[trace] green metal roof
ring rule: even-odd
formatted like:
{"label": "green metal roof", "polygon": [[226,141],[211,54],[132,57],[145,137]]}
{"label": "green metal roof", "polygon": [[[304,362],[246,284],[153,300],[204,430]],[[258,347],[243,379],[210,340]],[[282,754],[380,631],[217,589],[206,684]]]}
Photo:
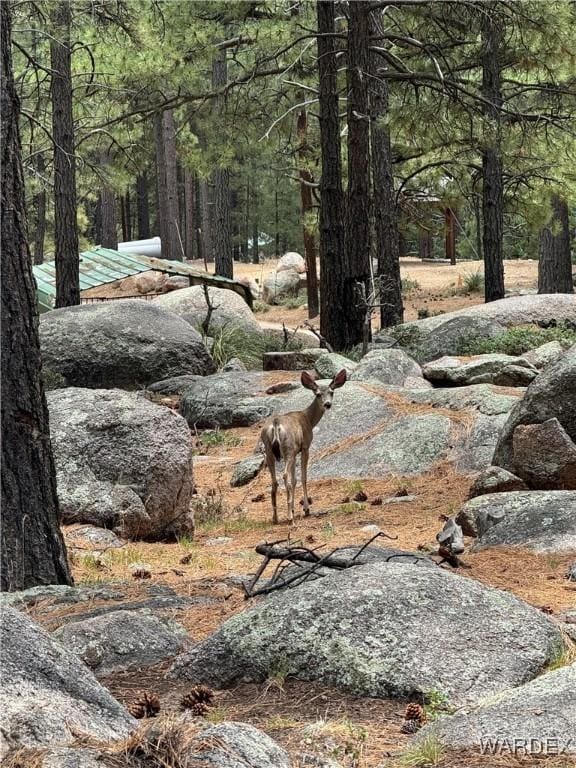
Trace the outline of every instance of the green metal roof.
{"label": "green metal roof", "polygon": [[[181,262],[173,261],[137,254],[121,252],[100,247],[80,253],[80,291],[109,283],[144,272],[152,270],[188,277],[191,285],[206,285],[233,290],[241,295],[248,305],[252,307],[252,295],[247,287],[233,280],[217,275],[210,275]],[[41,313],[53,309],[55,304],[56,286],[55,261],[33,266],[34,276],[36,280],[39,309]]]}

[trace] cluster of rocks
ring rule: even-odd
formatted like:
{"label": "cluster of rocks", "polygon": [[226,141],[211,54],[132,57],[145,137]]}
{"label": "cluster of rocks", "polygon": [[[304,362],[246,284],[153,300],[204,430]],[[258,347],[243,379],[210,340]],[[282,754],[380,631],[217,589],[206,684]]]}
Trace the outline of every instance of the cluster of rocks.
{"label": "cluster of rocks", "polygon": [[285,298],[292,296],[297,296],[301,288],[305,283],[306,264],[302,256],[294,252],[288,252],[281,257],[274,272],[270,272],[264,279],[263,285],[262,296],[263,301],[269,304],[275,304]]}

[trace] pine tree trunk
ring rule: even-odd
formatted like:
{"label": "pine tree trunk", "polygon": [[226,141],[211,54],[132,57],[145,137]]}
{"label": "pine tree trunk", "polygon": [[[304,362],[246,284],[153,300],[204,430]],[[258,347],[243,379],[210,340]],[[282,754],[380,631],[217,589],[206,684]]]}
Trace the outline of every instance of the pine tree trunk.
{"label": "pine tree trunk", "polygon": [[195,209],[196,205],[195,196],[195,176],[193,172],[186,170],[184,172],[184,203],[185,223],[184,227],[185,231],[185,258],[193,261],[196,236],[195,227],[196,216]]}
{"label": "pine tree trunk", "polygon": [[[215,268],[215,273],[229,278],[233,278],[233,261],[230,216],[230,173],[228,168],[218,167],[212,172],[213,202],[213,241]],[[227,52],[225,48],[216,55],[212,62],[212,85],[215,90],[227,85]],[[224,119],[226,106],[225,97],[221,96],[217,100],[216,109],[220,120]]]}
{"label": "pine tree trunk", "polygon": [[162,114],[157,114],[154,119],[155,152],[156,158],[156,184],[157,206],[156,216],[157,226],[157,230],[161,239],[161,252],[162,258],[169,258],[169,237],[167,225],[168,221],[167,194],[166,184],[165,161],[164,143]]}
{"label": "pine tree trunk", "polygon": [[2,591],[19,590],[42,584],[72,584],[58,519],[59,514],[54,465],[50,441],[47,406],[42,382],[35,286],[26,235],[25,200],[18,119],[19,105],[12,72],[10,3],[0,3],[2,65],[0,94],[2,171],[1,188],[1,341],[2,395],[1,405],[2,435],[2,507],[0,585]]}
{"label": "pine tree trunk", "polygon": [[[389,131],[383,122],[388,112],[388,89],[386,81],[378,78],[379,70],[382,66],[382,60],[375,52],[370,53],[371,72],[370,89],[371,166],[372,170],[374,227],[380,292],[380,317],[381,327],[388,327],[402,323],[404,310],[402,296],[398,246],[399,242],[398,217],[394,187],[391,144]],[[371,31],[374,36],[383,35],[383,30],[379,12],[371,13]]]}
{"label": "pine tree trunk", "polygon": [[[44,259],[44,246],[46,227],[46,190],[42,187],[34,196],[33,205],[35,220],[34,240],[33,263],[36,265],[42,264]],[[45,169],[45,164],[43,156],[40,152],[36,159],[35,166],[39,177],[42,177]]]}
{"label": "pine tree trunk", "polygon": [[419,230],[419,238],[418,242],[419,246],[419,258],[423,260],[428,260],[432,258],[432,239],[430,230],[422,227]]}
{"label": "pine tree trunk", "polygon": [[319,84],[319,117],[321,144],[322,174],[320,181],[320,193],[319,242],[321,287],[320,294],[320,332],[336,352],[348,348],[346,293],[346,277],[348,270],[345,247],[344,219],[345,205],[342,182],[341,142],[340,138],[336,48],[335,38],[330,36],[335,33],[335,5],[333,0],[317,0],[317,20],[319,36],[317,40]]}
{"label": "pine tree trunk", "polygon": [[553,220],[540,232],[538,283],[538,293],[542,294],[563,293],[574,293],[574,280],[572,274],[572,266],[570,244],[569,217],[568,204],[555,194],[552,199]]}
{"label": "pine tree trunk", "polygon": [[259,223],[256,217],[253,222],[253,228],[252,241],[253,245],[252,252],[252,264],[260,264],[259,251]]}
{"label": "pine tree trunk", "polygon": [[314,232],[310,228],[309,216],[313,213],[312,190],[313,177],[308,167],[307,157],[309,149],[307,136],[308,130],[308,121],[307,112],[305,108],[299,112],[297,120],[297,132],[299,144],[298,154],[299,166],[300,189],[304,250],[307,273],[307,294],[308,316],[311,320],[319,315],[318,281],[316,259],[316,248]]}
{"label": "pine tree trunk", "polygon": [[126,241],[132,241],[132,208],[130,192],[129,187],[126,191],[124,198],[125,209],[126,225]]}
{"label": "pine tree trunk", "polygon": [[100,196],[101,234],[101,245],[106,248],[117,250],[118,244],[116,217],[116,199],[114,191],[108,187],[101,189]]}
{"label": "pine tree trunk", "polygon": [[52,76],[52,132],[54,144],[55,247],[56,291],[56,308],[80,304],[79,265],[79,249],[77,219],[76,172],[72,93],[70,28],[71,24],[71,7],[68,1],[52,4],[51,9],[54,36],[50,43]]}
{"label": "pine tree trunk", "polygon": [[197,259],[206,261],[204,254],[203,234],[201,222],[202,220],[202,213],[201,190],[199,178],[195,174],[194,181],[194,189],[195,215],[196,227],[195,231],[196,237],[196,247]]}
{"label": "pine tree trunk", "polygon": [[165,166],[166,188],[166,210],[167,220],[165,225],[167,240],[167,249],[164,258],[181,261],[183,257],[179,226],[180,219],[179,210],[177,169],[176,135],[173,110],[164,110],[162,118],[163,146]]}
{"label": "pine tree trunk", "polygon": [[445,257],[450,260],[451,265],[456,265],[456,235],[457,225],[456,216],[452,208],[449,207],[445,209]]}
{"label": "pine tree trunk", "polygon": [[202,221],[202,247],[204,262],[207,267],[208,262],[213,261],[212,230],[211,221],[210,198],[210,188],[207,180],[203,179],[200,183],[201,217]]}
{"label": "pine tree trunk", "polygon": [[138,239],[146,239],[150,238],[150,220],[148,194],[148,181],[146,173],[138,175],[136,182],[137,223]]}
{"label": "pine tree trunk", "polygon": [[243,262],[250,263],[250,251],[249,247],[251,212],[251,201],[250,176],[248,176],[246,184],[246,194],[245,217],[243,257]]}
{"label": "pine tree trunk", "polygon": [[482,72],[483,76],[482,95],[486,99],[485,114],[487,118],[485,145],[482,151],[483,187],[482,203],[483,221],[483,243],[485,282],[485,302],[502,299],[505,295],[503,257],[503,216],[504,196],[503,163],[501,141],[502,71],[504,39],[504,18],[496,13],[497,7],[496,2],[485,2],[481,10],[482,16]]}
{"label": "pine tree trunk", "polygon": [[354,2],[348,5],[348,60],[347,75],[348,97],[347,115],[348,133],[348,177],[346,231],[346,250],[349,263],[349,273],[346,285],[346,300],[344,305],[347,315],[348,347],[362,343],[365,334],[366,300],[370,291],[370,187],[369,150],[369,115],[368,92],[370,3]]}

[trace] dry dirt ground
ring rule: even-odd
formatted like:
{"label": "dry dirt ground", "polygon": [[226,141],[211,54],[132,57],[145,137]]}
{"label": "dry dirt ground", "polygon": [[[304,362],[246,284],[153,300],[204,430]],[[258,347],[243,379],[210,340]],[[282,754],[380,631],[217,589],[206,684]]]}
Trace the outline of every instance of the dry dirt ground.
{"label": "dry dirt ground", "polygon": [[[96,557],[79,549],[69,550],[76,583],[120,582],[134,600],[144,595],[151,584],[170,586],[181,595],[209,597],[209,604],[174,612],[173,617],[185,626],[194,641],[204,638],[230,616],[248,608],[251,603],[227,577],[254,573],[261,561],[254,548],[259,542],[289,539],[329,550],[339,546],[364,543],[369,536],[361,527],[374,523],[395,540],[382,543],[410,550],[433,543],[443,515],[452,515],[467,498],[472,479],[456,474],[450,463],[439,464],[425,475],[362,481],[344,478],[309,483],[313,514],[305,519],[299,516],[292,528],[285,522],[273,527],[269,500],[270,482],[265,470],[245,488],[231,489],[229,484],[234,462],[252,453],[260,430],[256,427],[228,430],[216,442],[198,437],[194,470],[198,508],[204,511],[194,539],[171,544],[132,542]],[[409,738],[399,732],[406,702],[357,698],[322,686],[288,679],[272,679],[261,685],[245,684],[216,694],[216,704],[208,720],[230,719],[250,722],[284,745],[294,757],[294,767],[301,765],[297,755],[314,752],[335,758],[344,766],[358,768],[424,764],[401,762]],[[510,592],[553,616],[576,603],[576,587],[564,578],[571,556],[539,555],[516,549],[496,549],[462,556],[469,568],[460,570],[461,575]],[[402,276],[419,283],[406,297],[407,319],[415,319],[418,307],[447,311],[481,301],[481,295],[453,296],[453,289],[462,284],[466,274],[479,270],[479,262],[466,262],[455,267],[446,264],[432,265],[408,259],[402,261]],[[160,695],[164,712],[176,711],[187,686],[164,679],[165,665],[141,673],[117,675],[105,682],[116,696],[127,705],[143,687]],[[434,764],[449,768],[537,767],[560,768],[576,764],[576,759],[497,756],[444,752]],[[533,288],[537,274],[536,262],[516,261],[506,263],[507,285],[511,288]],[[305,309],[272,308],[260,319],[295,326],[305,321]],[[48,614],[32,611],[49,629],[57,627],[60,617],[87,606],[59,606]],[[274,261],[262,265],[237,265],[237,274],[260,278],[274,267]],[[128,567],[137,560],[151,564],[152,580],[134,581]],[[363,489],[368,500],[360,504],[341,503]],[[298,374],[269,373],[270,383],[292,379]],[[372,504],[376,499],[391,500],[388,504]],[[401,501],[406,493],[414,497],[412,501]],[[281,520],[285,508],[281,498]]]}

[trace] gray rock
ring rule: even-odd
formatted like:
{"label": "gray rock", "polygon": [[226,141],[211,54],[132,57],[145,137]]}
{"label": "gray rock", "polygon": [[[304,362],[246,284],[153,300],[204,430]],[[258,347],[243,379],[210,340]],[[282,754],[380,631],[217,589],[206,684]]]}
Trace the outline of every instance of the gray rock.
{"label": "gray rock", "polygon": [[124,543],[111,531],[93,526],[89,525],[85,525],[75,529],[66,531],[65,536],[67,547],[74,547],[81,543],[87,543],[94,549],[105,549],[122,547]]}
{"label": "gray rock", "polygon": [[[214,308],[210,320],[208,335],[212,336],[224,328],[238,328],[250,334],[260,334],[261,330],[258,322],[249,306],[239,294],[229,289],[210,287],[208,291],[210,300]],[[203,286],[192,286],[160,297],[154,301],[166,310],[177,315],[195,328],[200,330],[207,316],[208,311]]]}
{"label": "gray rock", "polygon": [[471,427],[462,431],[451,456],[455,461],[458,471],[465,473],[481,471],[491,464],[494,449],[498,441],[500,433],[506,419],[506,415],[486,416],[480,413],[472,423]]}
{"label": "gray rock", "polygon": [[173,376],[184,374],[207,375],[215,370],[214,364],[199,334],[180,318],[153,302],[140,300],[123,300],[61,308],[42,314],[40,324],[41,350],[45,367],[63,375],[69,385],[84,387],[116,387],[138,389],[149,383]]}
{"label": "gray rock", "polygon": [[523,354],[522,358],[530,363],[539,369],[543,369],[560,359],[566,353],[566,348],[560,341],[552,341],[531,350]]}
{"label": "gray rock", "polygon": [[528,386],[538,373],[538,369],[523,358],[518,358],[516,362],[506,365],[497,372],[493,378],[493,383],[500,386],[511,387],[524,387]]}
{"label": "gray rock", "polygon": [[152,403],[140,394],[114,390],[99,390],[73,388],[48,392],[52,446],[56,461],[58,492],[63,522],[83,522],[111,529],[124,538],[160,539],[193,532],[194,524],[190,504],[193,487],[191,434],[185,420],[174,411]]}
{"label": "gray rock", "polygon": [[231,372],[198,379],[185,389],[180,402],[180,411],[191,427],[205,428],[250,426],[269,416],[272,412],[277,401],[273,398],[263,396],[265,385],[262,373],[247,373]]}
{"label": "gray rock", "polygon": [[282,670],[282,674],[305,680],[316,680],[360,696],[401,697],[436,689],[457,703],[468,703],[525,682],[541,672],[560,646],[560,632],[542,613],[509,594],[438,568],[382,562],[355,567],[278,594],[225,622],[215,634],[199,643],[176,660],[169,674],[175,677],[220,687],[229,686],[240,680],[262,681]]}
{"label": "gray rock", "polygon": [[222,368],[222,372],[246,372],[247,369],[244,363],[238,358],[234,357],[229,360]]}
{"label": "gray rock", "polygon": [[264,279],[262,297],[263,301],[269,304],[274,304],[281,299],[292,296],[297,296],[300,289],[300,274],[291,268],[280,272],[273,272],[268,274]]}
{"label": "gray rock", "polygon": [[203,380],[204,376],[190,375],[184,375],[173,377],[149,384],[146,391],[168,396],[171,395],[177,395],[181,396],[188,388],[195,385],[199,380]]}
{"label": "gray rock", "polygon": [[247,484],[257,476],[264,465],[264,457],[260,454],[249,456],[249,457],[237,463],[235,466],[230,483],[231,487],[241,487]]}
{"label": "gray rock", "polygon": [[422,389],[427,386],[422,380],[422,370],[418,364],[401,349],[384,349],[380,350],[373,350],[363,357],[352,373],[351,380],[360,381],[376,380],[381,383],[395,385],[403,387],[407,379],[422,381]]}
{"label": "gray rock", "polygon": [[10,749],[26,746],[46,746],[68,743],[80,732],[100,741],[111,741],[127,737],[137,723],[128,713],[97,681],[85,665],[27,616],[6,605],[2,611],[0,654],[2,670],[2,686],[0,690],[0,708],[2,712],[0,758]]}
{"label": "gray rock", "polygon": [[337,353],[330,353],[323,350],[321,355],[315,360],[314,368],[317,374],[323,379],[331,379],[342,369],[346,369],[349,379],[358,364],[346,357]]}
{"label": "gray rock", "polygon": [[[576,345],[574,345],[556,362],[548,366],[529,386],[524,397],[511,412],[507,420],[495,450],[493,463],[517,474],[517,467],[515,467],[513,442],[515,429],[520,425],[533,424],[540,424],[551,419],[556,418],[571,440],[576,441],[576,372]],[[572,298],[576,303],[576,296]]]}
{"label": "gray rock", "polygon": [[463,361],[453,357],[443,357],[428,363],[424,365],[422,371],[425,378],[437,385],[462,386],[486,383],[492,383],[504,386],[527,386],[539,372],[536,368],[521,358],[500,354],[486,354],[476,356],[468,360]]}
{"label": "gray rock", "polygon": [[[456,410],[473,409],[486,416],[494,416],[508,413],[519,401],[519,396],[510,394],[504,394],[488,384],[479,384],[465,387],[436,389],[419,392],[411,392],[407,395],[412,403],[428,403],[435,406],[448,408]],[[519,395],[523,393],[519,391]]]}
{"label": "gray rock", "polygon": [[527,486],[522,479],[500,467],[494,466],[489,466],[481,472],[475,480],[469,493],[469,497],[472,498],[492,493],[496,493],[523,490],[528,490]]}
{"label": "gray rock", "polygon": [[284,351],[268,352],[264,353],[262,360],[262,367],[264,371],[280,370],[293,371],[308,370],[314,367],[316,361],[324,352],[319,348],[312,348],[295,351]]}
{"label": "gray rock", "polygon": [[576,549],[576,491],[515,491],[506,493],[496,493],[474,498],[467,502],[457,515],[456,520],[462,527],[465,534],[480,537],[473,550],[479,550],[494,546],[519,546],[538,552],[558,552]]}
{"label": "gray rock", "polygon": [[[329,455],[320,461],[312,464],[309,474],[312,479],[330,477],[380,477],[388,473],[397,474],[416,474],[426,471],[447,452],[449,445],[451,423],[448,417],[437,414],[425,414],[402,417],[383,428],[378,434],[349,448],[344,448],[338,452]],[[372,418],[372,426],[376,422]]]}
{"label": "gray rock", "polygon": [[553,489],[576,490],[576,446],[566,433],[557,418],[552,418],[540,424],[518,425],[513,434],[513,463],[517,473],[524,479],[530,488],[539,489]]}
{"label": "gray rock", "polygon": [[141,610],[133,611],[117,610],[98,617],[68,623],[56,630],[53,634],[70,652],[77,655],[98,676],[105,676],[115,672],[133,670],[152,665],[177,654],[181,649],[184,640],[187,635],[186,630],[174,621],[159,618]]}
{"label": "gray rock", "polygon": [[491,745],[496,751],[492,754],[528,754],[556,756],[561,754],[576,753],[576,741],[574,737],[574,725],[576,721],[576,663],[541,676],[519,687],[506,691],[480,702],[477,706],[464,708],[453,715],[434,722],[420,731],[416,738],[418,742],[432,735],[444,745],[455,748],[484,749],[488,755]]}
{"label": "gray rock", "polygon": [[306,273],[306,263],[303,257],[298,252],[286,252],[280,259],[276,267],[276,271],[280,272],[288,270],[293,270],[301,274]]}
{"label": "gray rock", "polygon": [[103,754],[97,750],[86,748],[63,748],[59,749],[50,749],[43,753],[42,757],[41,768],[104,768],[105,764]]}
{"label": "gray rock", "polygon": [[569,566],[567,573],[567,579],[572,582],[576,582],[576,563],[574,563]]}
{"label": "gray rock", "polygon": [[111,600],[115,601],[124,598],[124,593],[116,589],[106,586],[77,586],[73,587],[65,585],[43,585],[30,588],[26,590],[9,593],[4,592],[0,593],[0,605],[25,606],[33,606],[42,601],[49,601],[51,605],[70,604],[89,602],[96,600]]}

